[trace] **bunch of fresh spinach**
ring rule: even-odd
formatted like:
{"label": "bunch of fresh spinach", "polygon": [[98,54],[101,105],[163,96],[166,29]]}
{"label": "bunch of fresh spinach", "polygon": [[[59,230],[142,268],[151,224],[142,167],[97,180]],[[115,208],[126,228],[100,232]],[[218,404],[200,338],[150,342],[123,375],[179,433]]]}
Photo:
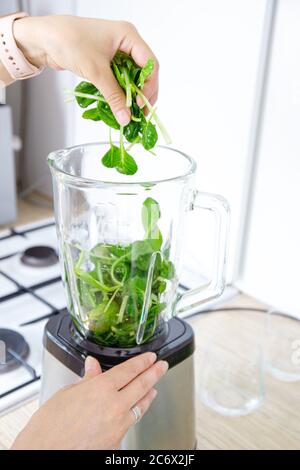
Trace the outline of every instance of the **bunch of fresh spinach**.
{"label": "bunch of fresh spinach", "polygon": [[[175,278],[175,269],[173,264],[169,259],[168,249],[162,249],[163,239],[158,224],[160,213],[159,205],[153,198],[148,198],[143,202],[142,213],[142,221],[145,233],[144,238],[125,246],[101,243],[97,244],[90,252],[79,250],[74,269],[76,280],[78,297],[82,314],[86,318],[84,327],[89,333],[92,339],[103,345],[125,347],[133,346],[136,342],[136,336],[140,322],[146,294],[147,286],[151,258],[155,253],[155,261],[150,288],[150,295],[147,308],[148,313],[143,334],[143,343],[151,338],[156,330],[160,314],[166,307],[163,296],[167,288],[167,283]],[[87,265],[90,269],[86,270]]]}
{"label": "bunch of fresh spinach", "polygon": [[[154,68],[154,60],[150,58],[143,68],[139,67],[129,55],[119,51],[112,60],[111,66],[114,74],[119,84],[126,94],[126,104],[131,112],[131,121],[124,127],[120,127],[109,105],[100,91],[91,83],[84,81],[80,82],[76,87],[73,93],[79,106],[86,109],[81,117],[95,121],[102,121],[111,129],[120,130],[119,146],[113,144],[110,136],[110,148],[102,158],[102,164],[109,168],[114,168],[119,172],[128,175],[134,175],[138,169],[135,159],[127,152],[131,147],[137,143],[141,143],[146,151],[152,151],[156,144],[158,139],[156,125],[160,130],[167,144],[171,142],[170,138],[165,128],[157,115],[156,111],[151,105],[145,96],[142,91],[146,80],[151,76]],[[149,111],[149,117],[146,118],[144,112],[137,104],[136,99],[139,96]],[[124,137],[130,144],[129,148],[125,150],[124,143]]]}

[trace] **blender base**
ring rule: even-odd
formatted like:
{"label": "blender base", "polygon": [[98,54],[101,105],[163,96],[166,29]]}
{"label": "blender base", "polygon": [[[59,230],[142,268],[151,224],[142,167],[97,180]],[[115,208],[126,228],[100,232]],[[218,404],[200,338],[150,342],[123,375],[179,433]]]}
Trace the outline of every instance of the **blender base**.
{"label": "blender base", "polygon": [[[156,386],[158,393],[156,398],[148,411],[139,423],[131,427],[123,439],[121,447],[122,450],[195,450],[196,437],[195,430],[194,372],[194,362],[193,358],[194,340],[192,329],[186,323],[174,317],[169,323],[169,334],[159,351],[155,351],[160,359],[166,359],[170,364],[170,369]],[[61,334],[63,330],[59,327],[67,314],[61,314],[49,321],[45,328],[42,383],[40,399],[41,405],[61,388],[68,385],[76,383],[80,380],[87,351],[83,352],[75,348],[71,348],[69,342],[70,338],[63,338]],[[182,332],[178,338],[175,333]],[[76,368],[74,361],[76,355]],[[176,345],[173,349],[172,344]]]}

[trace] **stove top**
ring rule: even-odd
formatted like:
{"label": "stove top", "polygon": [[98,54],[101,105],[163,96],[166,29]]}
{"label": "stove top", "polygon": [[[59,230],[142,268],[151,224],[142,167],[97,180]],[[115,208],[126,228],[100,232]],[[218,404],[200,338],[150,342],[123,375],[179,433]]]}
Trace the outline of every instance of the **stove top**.
{"label": "stove top", "polygon": [[60,268],[57,253],[57,241],[54,220],[50,219],[39,223],[0,232],[0,338],[5,344],[6,360],[4,364],[0,365],[0,413],[8,410],[21,402],[30,399],[38,393],[40,385],[42,345],[42,339],[44,327],[48,319],[57,314],[66,306],[64,293],[60,275]]}
{"label": "stove top", "polygon": [[26,360],[28,356],[30,349],[28,344],[23,336],[19,333],[13,330],[9,329],[0,328],[0,336],[1,340],[5,345],[5,353],[6,357],[2,364],[0,364],[0,373],[6,372],[10,370],[18,367],[21,365],[27,365]]}

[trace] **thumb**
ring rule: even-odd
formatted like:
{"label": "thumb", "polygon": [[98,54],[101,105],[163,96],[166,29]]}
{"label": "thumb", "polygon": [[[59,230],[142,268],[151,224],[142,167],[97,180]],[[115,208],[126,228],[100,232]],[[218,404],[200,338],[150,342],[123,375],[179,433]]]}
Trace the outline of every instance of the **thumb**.
{"label": "thumb", "polygon": [[113,74],[112,70],[108,67],[103,70],[101,70],[101,74],[98,78],[94,83],[102,93],[108,103],[120,126],[125,126],[129,123],[131,118],[131,114],[130,110],[126,105],[126,99],[124,91],[122,90]]}
{"label": "thumb", "polygon": [[83,380],[87,380],[93,378],[102,373],[102,371],[101,367],[99,363],[96,359],[91,356],[87,356],[85,362],[85,373],[83,379]]}

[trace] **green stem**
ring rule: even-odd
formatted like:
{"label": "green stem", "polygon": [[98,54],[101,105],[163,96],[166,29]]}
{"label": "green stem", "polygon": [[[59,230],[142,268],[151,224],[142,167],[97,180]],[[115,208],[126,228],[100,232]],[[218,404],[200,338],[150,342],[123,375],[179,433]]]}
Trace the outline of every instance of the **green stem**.
{"label": "green stem", "polygon": [[112,292],[116,290],[117,286],[109,287],[108,287],[95,279],[87,272],[75,268],[74,272],[78,278],[82,280],[97,290],[99,290],[107,293]]}
{"label": "green stem", "polygon": [[103,276],[101,266],[101,262],[97,262],[96,265],[96,270],[98,278],[101,284],[104,284]]}
{"label": "green stem", "polygon": [[126,105],[129,109],[132,105],[132,99],[131,86],[128,74],[125,68],[123,68],[122,71],[123,74],[125,79],[126,89]]}
{"label": "green stem", "polygon": [[156,113],[157,109],[157,107],[153,108],[150,114],[148,119],[149,121],[153,118],[153,114]]}
{"label": "green stem", "polygon": [[81,249],[79,257],[75,265],[75,270],[80,270],[80,267],[82,263],[85,256],[85,252],[86,251],[82,250]]}
{"label": "green stem", "polygon": [[138,143],[140,143],[142,139],[141,138],[140,136],[137,136],[133,142],[127,147],[127,151],[131,150],[135,144],[136,145]]}
{"label": "green stem", "polygon": [[94,256],[98,259],[96,260],[100,260],[103,264],[110,264],[114,262],[116,258],[117,257],[112,257],[98,256]]}
{"label": "green stem", "polygon": [[104,314],[106,312],[114,299],[116,295],[120,289],[121,288],[117,288],[114,292],[106,306],[104,310]]}
{"label": "green stem", "polygon": [[117,323],[121,323],[122,322],[125,311],[127,304],[129,296],[127,295],[123,297],[122,303],[119,311]]}
{"label": "green stem", "polygon": [[109,141],[111,149],[113,147],[112,136],[112,132],[110,127],[109,129]]}
{"label": "green stem", "polygon": [[126,259],[128,256],[128,254],[122,256],[115,261],[111,267],[110,273],[111,277],[115,284],[119,286],[123,286],[124,280],[126,276],[126,271],[123,278],[122,281],[120,281],[116,278],[115,274],[115,270],[119,263]]}
{"label": "green stem", "polygon": [[171,139],[165,127],[162,122],[157,115],[155,110],[152,106],[148,100],[141,91],[135,84],[134,88],[136,92],[140,97],[141,98],[151,114],[151,115],[158,126],[163,137],[167,145],[171,143]]}
{"label": "green stem", "polygon": [[124,153],[125,151],[124,147],[123,130],[123,126],[120,126],[120,141],[119,139],[120,147],[120,153],[122,166],[123,166],[125,157]]}
{"label": "green stem", "polygon": [[106,102],[105,98],[101,97],[102,96],[95,95],[79,92],[78,92],[71,90],[66,90],[66,93],[71,94],[69,95],[85,98],[92,99],[97,101],[101,101],[106,103]]}
{"label": "green stem", "polygon": [[86,294],[89,300],[89,301],[93,308],[97,307],[96,306],[96,303],[91,291],[88,289],[86,289]]}

